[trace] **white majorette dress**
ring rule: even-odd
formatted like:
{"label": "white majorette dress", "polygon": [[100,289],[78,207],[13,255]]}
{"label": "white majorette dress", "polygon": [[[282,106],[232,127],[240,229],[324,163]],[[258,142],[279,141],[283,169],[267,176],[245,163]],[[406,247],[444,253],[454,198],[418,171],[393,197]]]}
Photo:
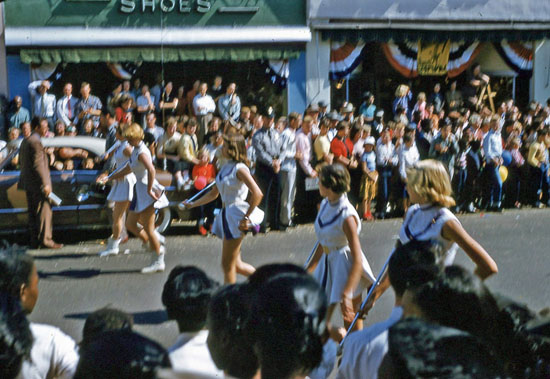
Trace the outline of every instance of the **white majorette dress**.
{"label": "white majorette dress", "polygon": [[[244,182],[240,181],[237,177],[237,171],[242,168],[249,171],[249,168],[243,163],[236,163],[229,160],[220,170],[216,177],[216,185],[219,191],[223,205],[222,209],[215,218],[212,229],[213,234],[222,239],[235,239],[242,236],[242,231],[238,228],[240,222],[248,210],[250,205],[246,201],[248,193],[248,188]],[[254,225],[259,225],[263,220],[264,213],[257,206],[250,216],[250,222]]]}
{"label": "white majorette dress", "polygon": [[[352,259],[349,244],[343,228],[344,221],[352,215],[357,221],[357,231],[359,235],[361,228],[361,222],[357,212],[349,201],[346,195],[342,195],[338,201],[332,204],[326,199],[322,201],[319,212],[314,225],[319,244],[323,247],[324,253],[319,262],[313,275],[324,289],[330,304],[339,303],[352,266]],[[358,285],[353,294],[354,299],[374,283],[375,279],[369,264],[363,253],[361,252],[362,275]]]}
{"label": "white majorette dress", "polygon": [[442,245],[444,255],[442,258],[443,265],[447,266],[453,264],[458,247],[458,245],[452,241],[443,238],[441,234],[443,225],[448,221],[453,220],[460,222],[452,212],[447,208],[431,204],[414,204],[408,210],[406,216],[399,233],[399,239],[402,244],[415,240],[418,241],[425,241],[434,240]]}
{"label": "white majorette dress", "polygon": [[[134,148],[129,160],[130,166],[136,177],[136,181],[134,197],[130,206],[130,210],[139,213],[141,212],[154,203],[154,207],[158,209],[163,208],[169,205],[168,199],[164,193],[160,196],[159,200],[155,201],[148,193],[147,187],[148,183],[148,176],[146,168],[138,158],[140,154],[146,154],[151,160],[151,154],[149,150],[142,141],[138,146]],[[155,183],[153,184],[153,188],[161,189],[162,187],[155,179]]]}
{"label": "white majorette dress", "polygon": [[[132,201],[133,197],[134,187],[136,183],[136,178],[134,174],[130,173],[121,179],[115,180],[108,195],[107,200],[115,202]],[[124,155],[124,150],[130,144],[126,141],[123,141],[115,151],[114,156],[116,164],[116,169],[120,169],[128,163],[129,159],[128,157]]]}

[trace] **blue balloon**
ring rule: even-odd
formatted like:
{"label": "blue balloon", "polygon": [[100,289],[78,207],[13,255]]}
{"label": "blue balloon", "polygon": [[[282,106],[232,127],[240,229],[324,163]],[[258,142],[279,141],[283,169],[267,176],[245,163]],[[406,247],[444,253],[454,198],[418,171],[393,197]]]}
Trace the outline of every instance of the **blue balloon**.
{"label": "blue balloon", "polygon": [[510,152],[506,150],[504,150],[502,154],[503,164],[503,165],[508,167],[512,162],[512,156]]}

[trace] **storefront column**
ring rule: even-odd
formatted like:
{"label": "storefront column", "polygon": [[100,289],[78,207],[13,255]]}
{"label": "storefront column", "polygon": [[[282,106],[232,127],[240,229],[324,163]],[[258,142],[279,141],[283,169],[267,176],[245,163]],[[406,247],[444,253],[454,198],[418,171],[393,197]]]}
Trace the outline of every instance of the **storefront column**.
{"label": "storefront column", "polygon": [[301,52],[299,58],[289,60],[289,76],[287,86],[287,113],[296,112],[302,114],[307,106],[306,97],[306,54]]}
{"label": "storefront column", "polygon": [[7,66],[6,62],[7,58],[6,50],[5,35],[4,8],[4,3],[1,3],[0,6],[0,64],[0,95],[8,96],[8,81]]}
{"label": "storefront column", "polygon": [[330,53],[330,42],[322,40],[320,31],[312,31],[312,39],[306,46],[306,96],[307,104],[315,102],[324,101],[328,103],[330,108],[330,86],[329,75]]}
{"label": "storefront column", "polygon": [[530,85],[531,89],[530,94],[530,99],[537,101],[543,104],[546,104],[547,99],[550,98],[550,40],[546,39],[542,41],[536,41],[534,43],[533,72]]}

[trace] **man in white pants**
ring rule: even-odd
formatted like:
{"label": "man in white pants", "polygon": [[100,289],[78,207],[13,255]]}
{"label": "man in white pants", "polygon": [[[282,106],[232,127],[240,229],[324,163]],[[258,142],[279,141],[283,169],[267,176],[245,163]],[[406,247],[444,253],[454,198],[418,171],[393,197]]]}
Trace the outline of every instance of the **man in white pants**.
{"label": "man in white pants", "polygon": [[296,131],[301,125],[301,115],[295,112],[291,112],[288,117],[288,125],[281,134],[281,154],[280,159],[281,161],[280,178],[279,182],[281,187],[281,203],[279,217],[279,229],[284,230],[292,225],[292,210],[296,192],[296,159],[300,158],[300,154],[296,152]]}

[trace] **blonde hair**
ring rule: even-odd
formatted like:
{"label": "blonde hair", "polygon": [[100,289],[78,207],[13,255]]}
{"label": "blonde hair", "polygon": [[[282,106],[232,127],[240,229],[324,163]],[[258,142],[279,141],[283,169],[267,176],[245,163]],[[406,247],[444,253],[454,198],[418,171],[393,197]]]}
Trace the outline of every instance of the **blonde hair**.
{"label": "blonde hair", "polygon": [[409,88],[407,85],[403,84],[402,84],[398,86],[395,93],[395,97],[402,97],[406,96],[409,90]]}
{"label": "blonde hair", "polygon": [[128,139],[138,139],[143,140],[144,136],[144,132],[142,128],[139,124],[135,123],[128,125],[124,130],[124,132],[123,136]]}
{"label": "blonde hair", "polygon": [[417,97],[417,100],[420,101],[426,101],[426,94],[424,92],[420,92]]}
{"label": "blonde hair", "polygon": [[452,189],[449,176],[445,167],[441,162],[431,159],[418,162],[414,167],[407,170],[407,190],[413,192],[425,201],[444,207],[450,207],[456,204],[452,196]]}
{"label": "blonde hair", "polygon": [[224,144],[226,146],[227,152],[229,156],[233,161],[246,164],[248,166],[250,166],[249,161],[247,156],[247,152],[245,139],[243,135],[238,133],[232,133],[223,136]]}

